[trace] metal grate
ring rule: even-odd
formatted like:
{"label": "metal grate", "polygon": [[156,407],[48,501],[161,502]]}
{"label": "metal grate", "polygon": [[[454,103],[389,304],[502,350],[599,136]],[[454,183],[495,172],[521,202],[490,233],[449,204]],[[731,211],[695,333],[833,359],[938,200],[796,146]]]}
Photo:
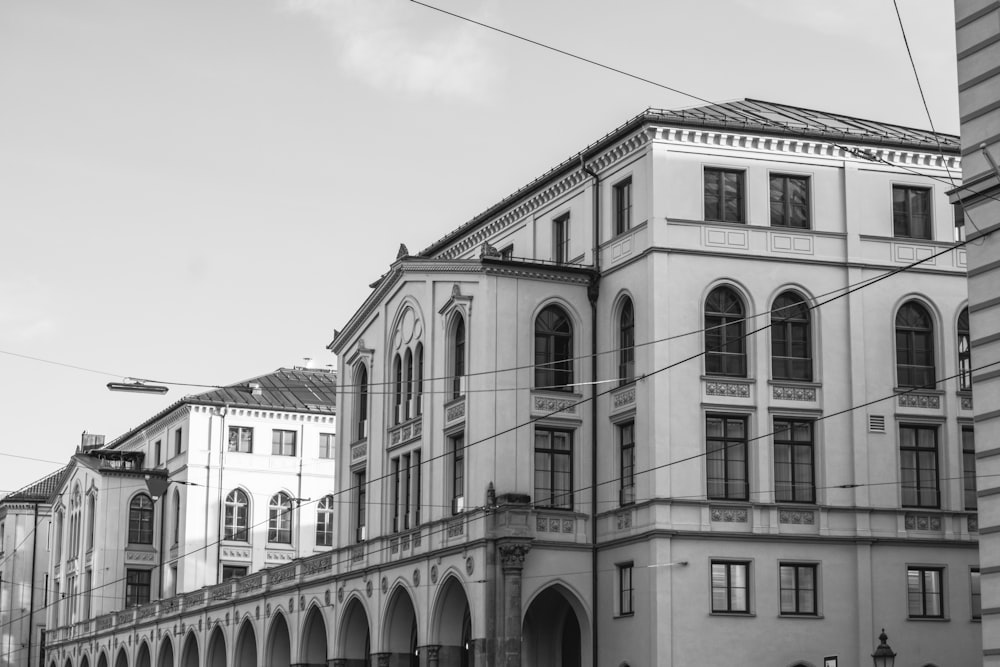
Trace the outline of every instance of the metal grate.
{"label": "metal grate", "polygon": [[868,427],[869,432],[876,433],[885,433],[886,430],[885,425],[885,415],[875,415],[871,414],[867,417],[869,422]]}

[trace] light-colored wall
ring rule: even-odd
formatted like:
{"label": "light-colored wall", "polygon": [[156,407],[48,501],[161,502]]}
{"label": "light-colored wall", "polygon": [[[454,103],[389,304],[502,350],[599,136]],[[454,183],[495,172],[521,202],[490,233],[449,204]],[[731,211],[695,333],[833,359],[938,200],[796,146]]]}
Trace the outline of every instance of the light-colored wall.
{"label": "light-colored wall", "polygon": [[39,654],[40,632],[45,627],[46,579],[49,549],[51,506],[45,503],[11,503],[0,504],[0,522],[3,526],[3,540],[0,546],[0,661],[12,665],[36,661]]}

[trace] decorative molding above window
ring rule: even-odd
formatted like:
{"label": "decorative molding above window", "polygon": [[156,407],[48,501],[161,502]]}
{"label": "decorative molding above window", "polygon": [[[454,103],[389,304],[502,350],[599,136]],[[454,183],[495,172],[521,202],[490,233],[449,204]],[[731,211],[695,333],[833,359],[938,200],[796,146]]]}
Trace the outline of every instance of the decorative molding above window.
{"label": "decorative molding above window", "polygon": [[711,520],[718,522],[744,523],[748,523],[748,510],[745,508],[723,507],[711,507],[710,512]]}
{"label": "decorative molding above window", "polygon": [[973,399],[972,395],[965,392],[959,392],[960,408],[963,410],[973,410]]}
{"label": "decorative molding above window", "polygon": [[444,408],[445,414],[444,416],[445,428],[464,420],[466,413],[466,397],[462,396],[445,404]]}
{"label": "decorative molding above window", "polygon": [[616,513],[616,525],[618,530],[630,529],[632,526],[632,514],[631,510],[627,510]]}
{"label": "decorative molding above window", "polygon": [[279,563],[290,562],[295,559],[295,552],[282,550],[267,549],[265,559],[266,563]]}
{"label": "decorative molding above window", "polygon": [[224,560],[243,561],[251,561],[251,550],[248,548],[243,548],[223,547],[220,554],[220,558]]}
{"label": "decorative molding above window", "polygon": [[804,525],[815,525],[815,511],[811,510],[797,510],[779,509],[779,522],[783,524]]}
{"label": "decorative molding above window", "polygon": [[704,393],[708,396],[718,396],[740,398],[750,398],[752,381],[716,380],[704,380]]}
{"label": "decorative molding above window", "polygon": [[[405,444],[420,437],[422,433],[422,418],[416,418],[404,424],[402,424],[389,430],[388,446],[387,449],[391,449],[398,446]],[[353,460],[353,451],[352,453],[352,462]]]}
{"label": "decorative molding above window", "polygon": [[772,397],[776,400],[786,400],[816,402],[817,398],[817,389],[812,387],[797,385],[773,384],[772,387]]}
{"label": "decorative molding above window", "polygon": [[544,515],[536,515],[536,532],[565,533],[571,534],[575,532],[575,520]]}
{"label": "decorative molding above window", "polygon": [[351,464],[366,460],[368,449],[367,441],[363,441],[351,446]]}
{"label": "decorative molding above window", "polygon": [[631,384],[617,390],[611,394],[612,412],[626,409],[634,406],[636,401],[636,384]]}
{"label": "decorative molding above window", "polygon": [[555,395],[544,393],[532,392],[532,404],[531,409],[533,414],[540,414],[553,417],[565,417],[578,418],[578,404],[582,397],[575,395],[566,396],[566,394]]}
{"label": "decorative molding above window", "polygon": [[937,515],[925,514],[906,513],[904,519],[904,526],[906,530],[919,530],[940,531],[942,527],[941,517]]}
{"label": "decorative molding above window", "polygon": [[940,393],[909,392],[897,395],[898,407],[904,407],[926,409],[933,409],[937,410],[941,408],[941,398]]}

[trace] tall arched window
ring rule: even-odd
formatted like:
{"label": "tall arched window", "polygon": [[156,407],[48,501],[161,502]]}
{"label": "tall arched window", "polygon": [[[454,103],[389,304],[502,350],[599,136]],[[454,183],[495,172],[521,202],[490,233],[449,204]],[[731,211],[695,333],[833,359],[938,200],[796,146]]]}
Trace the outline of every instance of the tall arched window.
{"label": "tall arched window", "polygon": [[924,387],[933,388],[935,381],[935,370],[933,340],[933,322],[926,308],[913,300],[903,305],[898,311],[895,322],[897,385],[901,387]]}
{"label": "tall arched window", "polygon": [[404,418],[408,420],[415,415],[415,409],[413,404],[414,394],[414,378],[413,357],[411,349],[407,348],[404,357],[404,383],[403,387],[404,391],[403,401],[404,409]]}
{"label": "tall arched window", "polygon": [[228,494],[225,500],[223,539],[226,540],[248,542],[249,538],[248,528],[249,510],[249,502],[247,494],[242,489],[235,489]]}
{"label": "tall arched window", "polygon": [[88,552],[93,549],[95,541],[96,504],[96,494],[92,493],[88,493],[87,514],[87,537],[86,548]]}
{"label": "tall arched window", "polygon": [[268,543],[291,544],[291,515],[292,507],[291,498],[285,492],[279,492],[272,497],[269,504],[268,535]]}
{"label": "tall arched window", "polygon": [[959,390],[968,391],[972,389],[971,344],[970,334],[969,313],[968,308],[964,308],[958,318],[957,329],[958,359],[959,367]]}
{"label": "tall arched window", "polygon": [[400,355],[396,354],[393,360],[393,376],[394,380],[393,389],[393,411],[392,424],[399,424],[402,420],[403,386],[403,370]]}
{"label": "tall arched window", "polygon": [[359,368],[355,376],[355,393],[357,404],[355,407],[355,440],[359,440],[367,438],[368,406],[368,377],[367,368],[362,364]]}
{"label": "tall arched window", "polygon": [[745,316],[743,302],[732,288],[722,286],[713,290],[706,299],[705,310],[705,364],[706,374],[736,377],[747,377],[747,360],[745,340]]}
{"label": "tall arched window", "polygon": [[82,523],[82,493],[78,484],[74,489],[71,499],[70,506],[70,530],[69,551],[68,558],[71,559],[78,557],[80,548],[80,542]]}
{"label": "tall arched window", "polygon": [[179,542],[180,531],[181,513],[180,498],[179,491],[175,489],[172,500],[173,513],[172,540],[172,545],[177,545]]}
{"label": "tall arched window", "polygon": [[574,380],[573,375],[573,335],[572,324],[564,311],[556,306],[548,306],[537,316],[535,323],[535,387],[571,391]]}
{"label": "tall arched window", "polygon": [[415,374],[415,416],[421,415],[423,408],[423,366],[424,362],[423,347],[422,343],[418,343],[416,347],[414,370]]}
{"label": "tall arched window", "polygon": [[785,380],[813,381],[813,366],[811,346],[810,310],[804,299],[794,292],[784,292],[775,299],[771,313],[772,369],[772,379]]}
{"label": "tall arched window", "polygon": [[316,531],[316,546],[333,546],[334,509],[334,500],[332,495],[328,495],[320,501],[317,508]]}
{"label": "tall arched window", "polygon": [[453,352],[452,367],[453,373],[452,398],[458,398],[464,394],[465,359],[466,333],[464,318],[459,317],[455,324],[452,348]]}
{"label": "tall arched window", "polygon": [[153,541],[153,519],[154,515],[153,502],[147,494],[138,494],[129,502],[128,544],[146,544],[151,545]]}
{"label": "tall arched window", "polygon": [[635,378],[635,352],[634,348],[635,340],[634,308],[631,299],[626,299],[622,307],[619,323],[619,380],[622,385],[632,382]]}

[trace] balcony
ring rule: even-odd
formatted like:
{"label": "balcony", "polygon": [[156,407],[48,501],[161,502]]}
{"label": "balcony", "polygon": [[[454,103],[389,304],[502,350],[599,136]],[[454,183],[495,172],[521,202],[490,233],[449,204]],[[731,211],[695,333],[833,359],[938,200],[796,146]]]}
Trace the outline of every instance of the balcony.
{"label": "balcony", "polygon": [[390,428],[388,432],[387,449],[391,449],[408,443],[421,437],[422,433],[422,417],[418,415],[406,422]]}

